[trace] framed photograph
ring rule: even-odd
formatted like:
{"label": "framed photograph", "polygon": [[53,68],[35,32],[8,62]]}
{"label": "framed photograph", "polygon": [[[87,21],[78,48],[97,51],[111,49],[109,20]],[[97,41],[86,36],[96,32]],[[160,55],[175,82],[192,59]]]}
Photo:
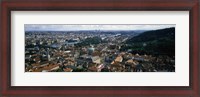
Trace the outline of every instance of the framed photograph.
{"label": "framed photograph", "polygon": [[69,96],[100,96],[105,97],[109,96],[154,97],[200,97],[200,87],[199,44],[199,0],[132,0],[58,0],[36,0],[34,1],[14,0],[8,1],[1,1],[1,21],[0,44],[1,80],[1,96],[5,97],[16,96],[24,97],[37,96],[37,97],[58,96],[64,97]]}

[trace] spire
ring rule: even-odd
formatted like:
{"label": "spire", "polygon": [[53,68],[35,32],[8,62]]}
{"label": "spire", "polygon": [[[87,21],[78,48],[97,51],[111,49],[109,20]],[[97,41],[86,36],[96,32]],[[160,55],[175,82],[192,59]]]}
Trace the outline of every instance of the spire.
{"label": "spire", "polygon": [[49,49],[48,47],[47,49],[47,56],[49,62],[50,60]]}

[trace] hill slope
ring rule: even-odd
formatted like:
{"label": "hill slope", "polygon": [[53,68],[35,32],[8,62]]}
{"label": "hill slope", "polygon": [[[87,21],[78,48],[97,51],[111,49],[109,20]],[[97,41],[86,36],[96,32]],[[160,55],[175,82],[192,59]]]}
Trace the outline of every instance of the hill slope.
{"label": "hill slope", "polygon": [[132,52],[140,53],[144,53],[158,55],[162,54],[163,55],[167,55],[174,56],[175,54],[175,28],[165,28],[167,29],[154,30],[145,32],[126,41],[126,45],[127,44],[129,45],[127,46],[122,47],[122,50],[132,49],[134,51]]}

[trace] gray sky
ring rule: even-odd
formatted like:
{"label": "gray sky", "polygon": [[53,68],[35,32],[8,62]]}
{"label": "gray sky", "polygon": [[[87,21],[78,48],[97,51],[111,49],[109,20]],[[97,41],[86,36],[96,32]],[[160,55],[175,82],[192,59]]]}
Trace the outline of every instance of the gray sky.
{"label": "gray sky", "polygon": [[175,27],[175,25],[173,24],[158,24],[154,25],[144,24],[137,25],[129,24],[117,25],[119,24],[105,24],[101,25],[93,24],[89,25],[91,24],[79,24],[69,25],[51,24],[27,24],[23,25],[25,26],[25,31],[64,31],[81,30],[153,30],[167,28],[171,27]]}

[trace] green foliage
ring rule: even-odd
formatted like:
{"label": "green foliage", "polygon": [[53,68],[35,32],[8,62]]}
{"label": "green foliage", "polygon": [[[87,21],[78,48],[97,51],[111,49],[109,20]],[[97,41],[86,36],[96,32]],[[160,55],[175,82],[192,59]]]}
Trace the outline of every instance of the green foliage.
{"label": "green foliage", "polygon": [[128,46],[124,46],[123,45],[122,50],[132,49],[133,51],[133,52],[150,54],[159,55],[164,55],[175,56],[175,28],[168,28],[166,29],[157,30],[149,31],[145,32],[139,35],[128,40],[127,41]]}
{"label": "green foliage", "polygon": [[72,71],[73,72],[84,72],[84,69],[82,68],[77,68]]}
{"label": "green foliage", "polygon": [[98,44],[102,42],[101,38],[99,37],[94,37],[90,38],[87,38],[83,41],[80,43],[79,43],[75,45],[79,47],[83,46],[87,46],[91,44]]}
{"label": "green foliage", "polygon": [[165,38],[174,40],[175,38],[175,28],[165,28],[167,29],[156,30],[148,31],[141,34],[137,36],[132,38],[132,39],[127,40],[127,43],[131,43],[142,42],[146,42],[150,41],[159,40],[161,38]]}
{"label": "green foliage", "polygon": [[63,72],[63,71],[60,67],[57,71],[56,69],[56,72]]}

